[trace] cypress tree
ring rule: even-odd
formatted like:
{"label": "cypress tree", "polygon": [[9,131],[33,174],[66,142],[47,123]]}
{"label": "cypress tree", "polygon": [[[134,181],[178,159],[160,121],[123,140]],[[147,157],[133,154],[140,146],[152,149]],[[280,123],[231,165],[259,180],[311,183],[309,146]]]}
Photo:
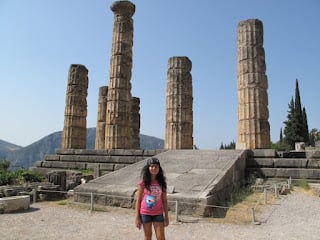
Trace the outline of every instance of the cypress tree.
{"label": "cypress tree", "polygon": [[287,117],[287,121],[284,122],[285,126],[284,131],[285,138],[284,136],[284,142],[290,146],[290,149],[294,149],[295,145],[296,133],[296,123],[294,115],[295,115],[295,107],[293,97],[292,97],[290,102],[288,106],[289,108]]}
{"label": "cypress tree", "polygon": [[300,94],[298,81],[296,78],[295,97],[295,101],[294,101],[292,96],[290,103],[289,104],[289,108],[287,117],[287,121],[284,122],[285,126],[284,131],[285,138],[284,136],[284,142],[289,145],[291,149],[295,149],[295,143],[298,142],[304,142],[309,145],[310,140],[307,120],[307,116],[305,108],[304,107],[302,111],[301,104]]}
{"label": "cypress tree", "polygon": [[281,127],[280,130],[280,143],[283,143],[283,132]]}
{"label": "cypress tree", "polygon": [[302,113],[303,121],[303,135],[305,143],[308,145],[310,144],[310,140],[309,133],[308,124],[306,110],[304,106],[303,109],[303,115]]}
{"label": "cypress tree", "polygon": [[222,149],[224,149],[224,147],[223,143],[221,143],[220,147],[220,151]]}
{"label": "cypress tree", "polygon": [[304,129],[303,113],[302,112],[300,95],[299,88],[298,80],[296,79],[295,97],[295,101],[294,103],[295,107],[294,112],[294,116],[296,123],[296,141],[298,142],[305,141],[304,136],[305,136]]}

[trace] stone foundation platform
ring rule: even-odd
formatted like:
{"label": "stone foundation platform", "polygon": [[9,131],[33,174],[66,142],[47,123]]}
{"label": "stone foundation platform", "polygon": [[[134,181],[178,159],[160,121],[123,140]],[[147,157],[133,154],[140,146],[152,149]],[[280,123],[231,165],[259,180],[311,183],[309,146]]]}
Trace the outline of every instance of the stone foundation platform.
{"label": "stone foundation platform", "polygon": [[125,149],[103,150],[77,149],[57,149],[55,155],[46,155],[43,160],[36,162],[32,170],[42,173],[44,175],[54,170],[87,170],[92,169],[95,173],[95,178],[100,176],[120,169],[143,160],[147,158],[163,152],[165,150],[139,150],[141,149],[133,150]]}
{"label": "stone foundation platform", "polygon": [[[241,185],[245,177],[246,151],[238,150],[169,150],[156,155],[160,161],[166,176],[168,186],[172,191],[170,194],[168,191],[169,208],[175,212],[175,201],[178,201],[179,205],[178,209],[179,214],[203,216],[220,216],[225,213],[225,210],[208,206],[206,205],[224,205],[234,188]],[[91,199],[91,192],[95,204],[116,206],[131,208],[135,207],[135,195],[142,167],[146,164],[146,161],[141,161],[116,171],[95,179],[85,184],[80,185],[74,189],[74,201],[90,203]]]}

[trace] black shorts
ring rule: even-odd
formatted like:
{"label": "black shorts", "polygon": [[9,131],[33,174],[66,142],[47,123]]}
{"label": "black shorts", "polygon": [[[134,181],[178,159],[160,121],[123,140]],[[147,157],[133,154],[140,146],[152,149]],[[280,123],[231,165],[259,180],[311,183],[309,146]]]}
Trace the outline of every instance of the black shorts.
{"label": "black shorts", "polygon": [[140,219],[141,217],[141,223],[143,224],[153,222],[164,222],[164,218],[162,214],[160,215],[145,215],[141,214]]}

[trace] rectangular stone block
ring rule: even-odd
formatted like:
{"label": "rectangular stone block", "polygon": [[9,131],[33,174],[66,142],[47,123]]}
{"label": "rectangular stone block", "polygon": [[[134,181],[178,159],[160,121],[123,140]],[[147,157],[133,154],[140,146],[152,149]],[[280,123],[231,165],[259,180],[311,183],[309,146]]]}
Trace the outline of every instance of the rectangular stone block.
{"label": "rectangular stone block", "polygon": [[80,162],[84,162],[88,161],[88,157],[87,156],[75,155],[61,155],[60,158],[61,161],[66,162],[75,162],[79,161]]}
{"label": "rectangular stone block", "polygon": [[303,169],[285,168],[277,168],[276,171],[275,177],[284,178],[288,178],[290,177],[294,179],[315,179],[319,180],[320,178],[320,169]]}
{"label": "rectangular stone block", "polygon": [[86,163],[85,169],[97,169],[95,168],[99,167],[99,163]]}
{"label": "rectangular stone block", "polygon": [[126,156],[112,156],[111,158],[111,162],[115,163],[130,164],[135,163],[141,160],[141,158]]}
{"label": "rectangular stone block", "polygon": [[15,212],[23,210],[27,210],[30,206],[30,196],[22,195],[24,196],[15,196],[0,198],[0,205],[2,208],[4,213],[8,213]]}
{"label": "rectangular stone block", "polygon": [[260,168],[255,170],[262,175],[262,176],[267,178],[272,177],[276,177],[276,169],[274,168]]}
{"label": "rectangular stone block", "polygon": [[74,165],[75,163],[75,168],[79,170],[82,169],[86,169],[86,163],[84,162],[75,162]]}
{"label": "rectangular stone block", "polygon": [[129,165],[125,164],[115,164],[114,167],[114,171],[116,171]]}
{"label": "rectangular stone block", "polygon": [[45,155],[44,160],[49,161],[59,161],[60,160],[60,156],[58,155]]}
{"label": "rectangular stone block", "polygon": [[268,158],[272,158],[276,157],[276,153],[274,149],[256,149],[248,151],[248,156],[251,157],[255,157]]}
{"label": "rectangular stone block", "polygon": [[56,149],[55,152],[57,155],[65,155],[74,154],[75,153],[75,149]]}
{"label": "rectangular stone block", "polygon": [[111,156],[87,156],[87,162],[105,163],[110,162],[111,162]]}
{"label": "rectangular stone block", "polygon": [[43,161],[36,161],[35,164],[36,167],[42,167],[42,165]]}
{"label": "rectangular stone block", "polygon": [[278,159],[274,159],[274,167],[279,168],[306,168],[308,160],[306,159],[289,159],[282,158]]}
{"label": "rectangular stone block", "polygon": [[67,169],[65,168],[70,169],[75,169],[76,167],[76,166],[75,162],[69,162],[53,161],[44,161],[42,166],[44,167],[51,168],[58,168]]}
{"label": "rectangular stone block", "polygon": [[100,163],[99,166],[101,171],[114,171],[114,164],[110,163]]}
{"label": "rectangular stone block", "polygon": [[320,159],[309,159],[308,161],[307,168],[316,168],[316,169],[320,168]]}
{"label": "rectangular stone block", "polygon": [[270,158],[248,158],[246,162],[247,163],[247,167],[268,167],[273,168],[274,166],[274,159]]}
{"label": "rectangular stone block", "polygon": [[97,151],[93,149],[75,149],[75,151],[74,151],[76,155],[97,155]]}
{"label": "rectangular stone block", "polygon": [[166,151],[167,150],[159,149],[153,150],[145,149],[143,153],[143,154],[145,157],[146,158],[153,156],[154,156],[161,153]]}

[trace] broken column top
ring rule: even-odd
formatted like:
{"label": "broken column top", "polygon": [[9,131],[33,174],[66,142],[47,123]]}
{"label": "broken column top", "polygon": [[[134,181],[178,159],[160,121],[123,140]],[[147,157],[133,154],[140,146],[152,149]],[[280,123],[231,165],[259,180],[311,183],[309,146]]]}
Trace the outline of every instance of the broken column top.
{"label": "broken column top", "polygon": [[238,25],[238,43],[239,47],[242,46],[258,46],[262,47],[263,45],[263,22],[258,19],[247,19],[249,20],[240,21]]}
{"label": "broken column top", "polygon": [[170,57],[168,61],[168,69],[184,69],[186,71],[191,71],[192,66],[192,62],[191,61],[188,57],[184,56],[173,56],[175,57]]}
{"label": "broken column top", "polygon": [[124,15],[128,16],[129,17],[133,16],[133,15],[135,12],[135,6],[132,2],[125,0],[121,0],[123,1],[116,1],[112,4],[110,8],[115,14]]}
{"label": "broken column top", "polygon": [[244,25],[251,24],[249,25],[254,25],[258,26],[262,28],[263,26],[263,24],[261,20],[257,19],[246,19],[248,20],[244,20],[239,22],[238,27],[240,27]]}

